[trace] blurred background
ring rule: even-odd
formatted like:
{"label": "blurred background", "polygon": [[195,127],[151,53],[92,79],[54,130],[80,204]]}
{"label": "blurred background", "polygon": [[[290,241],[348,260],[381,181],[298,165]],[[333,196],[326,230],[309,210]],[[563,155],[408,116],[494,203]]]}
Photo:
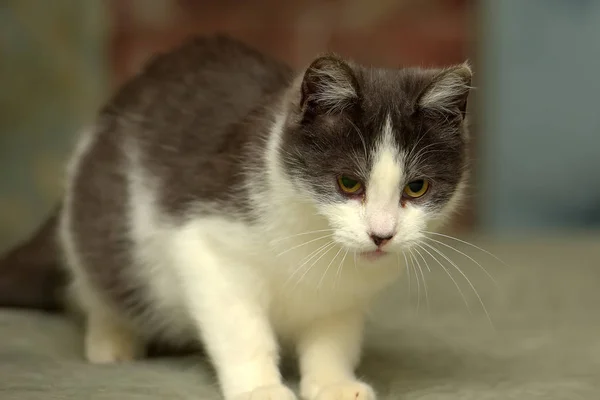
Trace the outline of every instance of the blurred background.
{"label": "blurred background", "polygon": [[122,82],[135,73],[150,55],[173,47],[190,34],[229,33],[300,69],[321,51],[332,50],[363,63],[392,67],[403,65],[440,66],[470,60],[474,67],[476,88],[471,97],[474,170],[469,201],[451,228],[456,231],[501,234],[600,229],[600,114],[596,95],[600,92],[600,0],[374,0],[285,0],[206,1],[200,0],[66,0],[41,1],[3,0],[0,4],[0,250],[26,235],[40,222],[60,196],[63,166],[79,129],[91,121],[97,109]]}

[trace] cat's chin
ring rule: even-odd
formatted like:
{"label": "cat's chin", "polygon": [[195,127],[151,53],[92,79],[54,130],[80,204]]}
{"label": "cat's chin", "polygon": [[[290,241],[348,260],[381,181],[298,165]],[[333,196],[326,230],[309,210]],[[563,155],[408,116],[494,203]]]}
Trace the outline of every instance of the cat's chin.
{"label": "cat's chin", "polygon": [[362,252],[358,255],[362,258],[368,261],[376,261],[380,259],[389,255],[391,253],[379,249],[372,251]]}

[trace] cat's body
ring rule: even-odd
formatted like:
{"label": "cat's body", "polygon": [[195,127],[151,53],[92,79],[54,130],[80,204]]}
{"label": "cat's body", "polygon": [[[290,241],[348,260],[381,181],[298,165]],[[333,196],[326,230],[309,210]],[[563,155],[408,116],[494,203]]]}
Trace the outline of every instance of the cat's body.
{"label": "cat's body", "polygon": [[[333,57],[318,58],[304,74],[298,74],[233,40],[219,37],[193,40],[168,55],[156,58],[140,75],[127,84],[102,111],[96,123],[83,134],[68,168],[65,196],[58,220],[59,243],[72,281],[70,292],[87,317],[85,355],[92,362],[126,361],[142,354],[145,343],[157,340],[178,346],[201,341],[214,362],[225,399],[288,400],[294,396],[281,382],[277,365],[280,345],[287,345],[298,353],[302,378],[301,389],[304,399],[372,400],[375,396],[368,386],[355,380],[353,370],[359,359],[364,315],[373,296],[395,280],[401,270],[400,253],[453,210],[460,195],[466,162],[464,115],[470,72],[464,65],[448,70],[378,70],[362,68]],[[405,184],[426,179],[430,188],[422,198],[403,195]],[[354,182],[361,187],[352,193],[347,186]]]}

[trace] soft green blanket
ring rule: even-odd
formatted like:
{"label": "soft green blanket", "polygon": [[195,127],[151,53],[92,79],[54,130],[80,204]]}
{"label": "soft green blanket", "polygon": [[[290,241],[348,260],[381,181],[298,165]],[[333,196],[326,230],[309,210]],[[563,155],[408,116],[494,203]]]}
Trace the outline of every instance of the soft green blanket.
{"label": "soft green blanket", "polygon": [[[427,285],[428,305],[420,272],[418,285],[411,270],[410,298],[406,278],[384,296],[373,312],[364,359],[359,374],[373,384],[383,399],[464,399],[523,399],[600,399],[600,236],[574,236],[569,238],[493,240],[477,242],[503,259],[510,266],[504,266],[488,255],[465,245],[457,247],[482,264],[496,278],[497,286],[468,258],[447,248],[440,246],[464,271],[478,290],[494,325],[492,329],[477,298],[466,281],[450,264],[446,265],[461,288],[470,308],[470,314],[454,284],[435,261],[427,259],[431,273],[419,257]],[[53,399],[80,400],[181,399],[220,399],[207,361],[200,356],[171,359],[153,359],[120,366],[94,366],[84,363],[81,354],[81,335],[76,326],[61,317],[0,309],[0,400]],[[295,380],[293,371],[286,375],[291,382]]]}

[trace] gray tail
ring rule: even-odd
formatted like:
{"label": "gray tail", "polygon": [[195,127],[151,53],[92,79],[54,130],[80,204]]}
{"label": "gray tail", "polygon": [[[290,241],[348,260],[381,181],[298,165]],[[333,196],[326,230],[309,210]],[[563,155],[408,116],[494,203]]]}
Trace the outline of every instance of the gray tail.
{"label": "gray tail", "polygon": [[60,259],[57,244],[57,223],[60,207],[56,207],[48,219],[31,237],[10,250],[5,254],[0,256],[0,307],[22,308],[37,309],[47,311],[57,311],[63,308],[61,293],[66,283],[66,275],[60,264]]}

